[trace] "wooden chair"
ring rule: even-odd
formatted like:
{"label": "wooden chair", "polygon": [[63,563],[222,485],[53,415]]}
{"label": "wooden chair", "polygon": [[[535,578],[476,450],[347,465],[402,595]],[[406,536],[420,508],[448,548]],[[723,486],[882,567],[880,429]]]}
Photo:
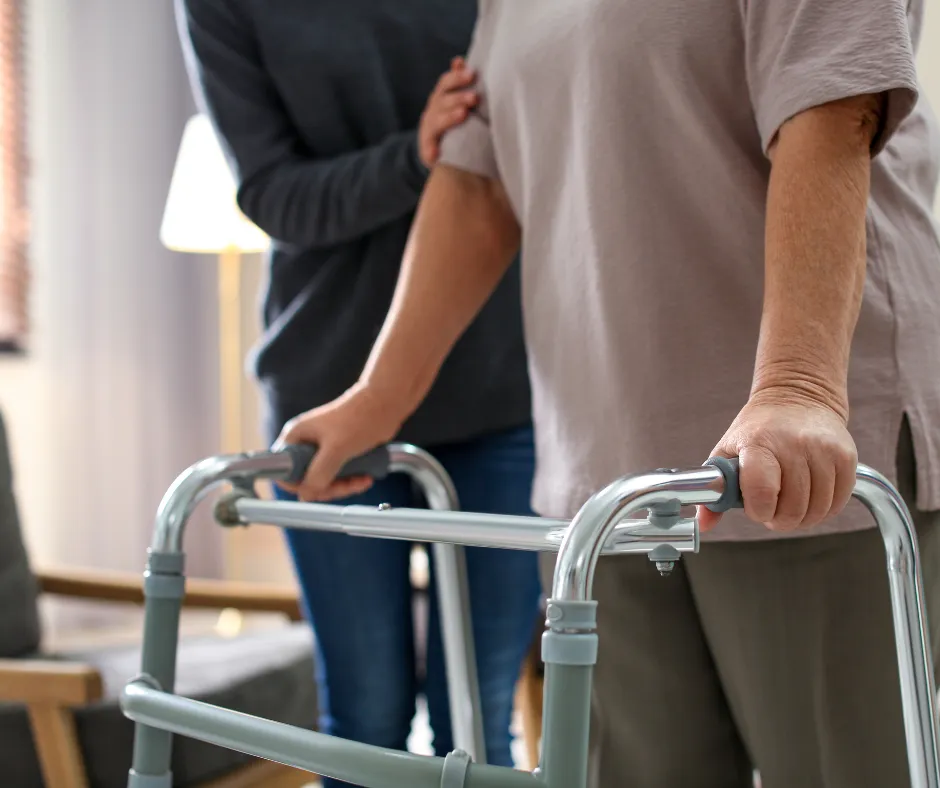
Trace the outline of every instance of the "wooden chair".
{"label": "wooden chair", "polygon": [[[0,659],[0,702],[25,704],[45,788],[85,788],[90,785],[85,757],[75,722],[75,709],[101,703],[106,700],[104,683],[100,668],[93,664],[56,658]],[[249,585],[201,580],[189,581],[184,606],[188,608],[232,608],[245,612],[254,611],[283,613],[291,622],[302,619],[295,590],[263,588]],[[66,570],[36,572],[40,593],[69,597],[114,602],[143,603],[141,584],[138,578],[86,571]],[[200,788],[298,788],[313,781],[315,776],[266,761],[250,761],[219,777],[199,783]],[[228,655],[237,660],[240,640],[228,640]],[[312,666],[304,659],[304,681],[313,683]],[[274,636],[270,648],[277,649],[280,638]],[[120,760],[129,762],[129,753],[122,753]]]}
{"label": "wooden chair", "polygon": [[542,615],[535,629],[535,633],[523,664],[516,692],[516,707],[520,713],[524,741],[529,769],[535,769],[539,763],[543,715],[544,668],[541,657],[541,636],[544,629]]}
{"label": "wooden chair", "polygon": [[[134,726],[121,713],[116,701],[123,686],[139,670],[139,650],[136,646],[96,647],[79,653],[49,654],[41,652],[37,597],[42,594],[133,604],[144,601],[140,577],[79,570],[31,571],[19,529],[5,431],[0,417],[0,784],[14,788],[126,788]],[[316,695],[313,677],[312,638],[306,625],[294,623],[228,638],[210,635],[180,639],[176,688],[181,694],[294,725],[313,727],[316,721]],[[204,788],[297,788],[314,780],[313,775],[178,736],[174,741],[174,784]],[[281,613],[291,622],[301,622],[297,593],[292,589],[275,589],[217,581],[189,580],[185,603],[186,607]]]}

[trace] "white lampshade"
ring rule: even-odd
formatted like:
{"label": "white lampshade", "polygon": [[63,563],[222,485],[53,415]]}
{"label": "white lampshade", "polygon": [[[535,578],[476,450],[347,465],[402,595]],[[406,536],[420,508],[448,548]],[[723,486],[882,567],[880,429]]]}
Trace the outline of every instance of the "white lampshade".
{"label": "white lampshade", "polygon": [[264,251],[270,243],[267,235],[243,215],[236,203],[236,185],[211,124],[205,115],[196,115],[187,122],[173,174],[160,231],[160,240],[168,248],[176,251],[217,254],[226,251],[250,253]]}

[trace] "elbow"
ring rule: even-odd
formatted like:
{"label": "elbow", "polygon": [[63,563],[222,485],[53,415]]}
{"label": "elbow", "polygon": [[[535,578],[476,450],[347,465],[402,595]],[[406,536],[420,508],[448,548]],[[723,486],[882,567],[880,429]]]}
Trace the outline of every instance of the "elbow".
{"label": "elbow", "polygon": [[243,216],[254,224],[273,239],[281,240],[279,230],[270,219],[270,217],[263,207],[265,190],[263,185],[254,179],[239,182],[236,193],[236,203]]}
{"label": "elbow", "polygon": [[781,148],[824,149],[829,155],[844,158],[869,159],[878,146],[884,132],[887,109],[887,96],[883,94],[869,94],[834,101],[810,108],[788,120],[778,132],[770,147],[769,156],[773,163]]}
{"label": "elbow", "polygon": [[236,203],[243,215],[265,233],[282,249],[302,249],[321,248],[331,242],[323,234],[324,221],[316,212],[309,195],[299,188],[296,179],[291,178],[286,168],[273,166],[242,178],[238,184],[236,194]]}
{"label": "elbow", "polygon": [[829,194],[837,204],[849,209],[856,215],[864,215],[870,190],[872,155],[883,132],[884,96],[871,95],[824,104],[801,113],[783,125],[770,152],[772,171],[771,182],[780,190],[802,189],[809,199],[809,192]]}
{"label": "elbow", "polygon": [[495,251],[502,252],[508,249],[517,250],[521,240],[521,229],[507,192],[500,180],[444,165],[437,165],[429,178],[423,199],[431,199],[442,205],[449,206],[453,212],[461,217],[465,232]]}
{"label": "elbow", "polygon": [[306,223],[299,220],[298,198],[290,180],[284,177],[284,168],[275,163],[237,176],[236,204],[244,216],[281,246],[303,247],[310,244]]}

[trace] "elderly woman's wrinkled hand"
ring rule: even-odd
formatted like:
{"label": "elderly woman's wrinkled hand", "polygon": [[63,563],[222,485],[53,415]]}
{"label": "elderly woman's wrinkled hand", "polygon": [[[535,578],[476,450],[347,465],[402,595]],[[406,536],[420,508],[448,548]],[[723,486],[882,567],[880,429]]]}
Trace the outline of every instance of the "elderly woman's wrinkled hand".
{"label": "elderly woman's wrinkled hand", "polygon": [[[855,444],[846,426],[846,417],[842,411],[798,389],[781,387],[763,390],[754,394],[716,447],[713,455],[740,458],[740,480],[745,511],[749,518],[775,531],[786,532],[813,527],[842,510],[850,499],[856,479],[857,455]],[[709,530],[716,525],[721,516],[700,507],[699,520],[703,530]]]}

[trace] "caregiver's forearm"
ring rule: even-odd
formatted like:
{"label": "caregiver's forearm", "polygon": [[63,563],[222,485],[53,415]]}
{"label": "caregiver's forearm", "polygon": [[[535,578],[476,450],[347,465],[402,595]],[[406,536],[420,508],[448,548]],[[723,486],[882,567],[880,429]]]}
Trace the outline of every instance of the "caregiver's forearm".
{"label": "caregiver's forearm", "polygon": [[819,107],[796,117],[782,128],[772,153],[772,168],[767,205],[764,306],[754,380],[754,393],[781,391],[790,399],[804,396],[833,408],[844,418],[848,418],[847,376],[851,343],[860,308],[866,268],[866,214],[870,183],[872,140],[879,127],[880,98],[864,97]]}
{"label": "caregiver's forearm", "polygon": [[[414,211],[427,176],[418,154],[417,131],[405,131],[391,134],[369,146],[335,155],[313,155],[287,110],[256,39],[255,24],[239,4],[218,0],[175,0],[183,50],[197,103],[211,118],[223,142],[238,183],[237,199],[240,209],[273,239],[306,249],[323,249],[357,240]],[[323,123],[336,124],[336,118],[325,117]]]}
{"label": "caregiver's forearm", "polygon": [[508,269],[519,247],[520,229],[501,185],[496,181],[439,164],[432,173],[418,209],[405,252],[401,273],[390,311],[360,380],[405,418],[414,411],[426,395],[451,348],[480,311]]}

